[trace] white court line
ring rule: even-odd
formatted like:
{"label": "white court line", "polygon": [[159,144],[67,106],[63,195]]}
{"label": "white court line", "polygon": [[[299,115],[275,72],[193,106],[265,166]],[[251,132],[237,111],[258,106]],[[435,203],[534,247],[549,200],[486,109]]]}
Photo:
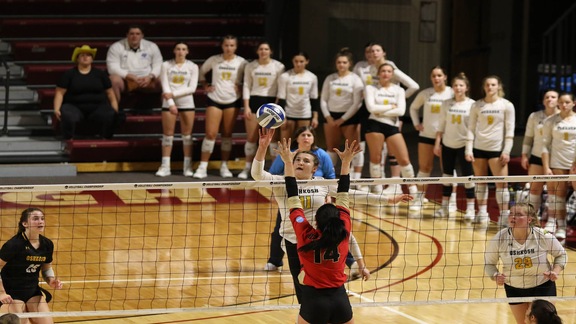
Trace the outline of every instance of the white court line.
{"label": "white court line", "polygon": [[[420,324],[428,324],[428,322],[423,321],[407,314],[392,308],[385,306],[383,306],[383,308],[391,312],[403,317]],[[372,303],[376,303],[373,299],[365,297],[360,294],[354,292],[348,291],[347,292],[348,294],[359,298],[364,302]]]}

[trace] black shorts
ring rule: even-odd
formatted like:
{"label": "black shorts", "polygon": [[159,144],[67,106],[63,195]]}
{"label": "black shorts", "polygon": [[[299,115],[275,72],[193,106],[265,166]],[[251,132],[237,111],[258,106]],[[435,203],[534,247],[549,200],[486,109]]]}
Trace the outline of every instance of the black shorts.
{"label": "black shorts", "polygon": [[421,136],[419,136],[418,142],[420,143],[432,145],[435,145],[435,139],[430,138]]}
{"label": "black shorts", "polygon": [[[517,288],[510,286],[506,284],[504,285],[506,296],[510,298],[515,297],[529,297],[552,296],[556,296],[557,294],[556,289],[556,285],[554,281],[550,280],[538,286],[530,288]],[[523,302],[515,302],[513,303],[509,303],[510,305],[521,304]]]}
{"label": "black shorts", "polygon": [[498,158],[501,156],[501,152],[497,151],[488,151],[476,149],[473,149],[473,154],[474,158],[487,159]]}
{"label": "black shorts", "polygon": [[239,99],[234,102],[226,104],[217,103],[208,97],[207,100],[207,107],[214,107],[222,110],[230,108],[239,108],[243,106],[242,99]]}
{"label": "black shorts", "polygon": [[290,121],[303,121],[301,120],[307,121],[311,121],[312,119],[312,117],[308,118],[294,117],[288,117],[287,115],[286,119]]}
{"label": "black shorts", "polygon": [[370,133],[375,132],[383,134],[385,138],[387,138],[399,133],[400,133],[398,126],[394,126],[376,121],[371,119],[369,119],[366,125],[366,133]]}
{"label": "black shorts", "polygon": [[[360,123],[360,120],[358,116],[358,113],[357,113],[343,123],[342,124],[341,126],[352,125],[356,125]],[[334,112],[330,112],[331,117],[335,120],[336,120],[342,117],[345,113]]]}
{"label": "black shorts", "polygon": [[532,165],[532,164],[536,165],[543,166],[542,161],[542,159],[543,158],[532,155],[531,155],[529,159],[529,164]]}
{"label": "black shorts", "polygon": [[353,316],[352,309],[349,298],[344,287],[319,289],[310,286],[302,285],[302,300],[299,314],[305,320],[310,323],[344,323],[350,321]]}
{"label": "black shorts", "polygon": [[257,111],[259,107],[265,104],[270,103],[275,103],[276,101],[276,97],[270,97],[254,96],[250,96],[249,103],[250,108],[252,113],[256,114]]}
{"label": "black shorts", "polygon": [[[182,112],[194,112],[195,110],[195,108],[182,108],[178,107],[177,109],[179,113]],[[167,107],[164,107],[160,110],[163,112],[168,112],[171,110]]]}
{"label": "black shorts", "polygon": [[[36,296],[43,296],[43,290],[38,286],[32,288],[16,289],[10,289],[12,288],[7,289],[7,293],[11,296],[12,299],[16,300],[20,300],[24,302],[25,303],[32,298]],[[51,300],[51,295],[50,298]]]}

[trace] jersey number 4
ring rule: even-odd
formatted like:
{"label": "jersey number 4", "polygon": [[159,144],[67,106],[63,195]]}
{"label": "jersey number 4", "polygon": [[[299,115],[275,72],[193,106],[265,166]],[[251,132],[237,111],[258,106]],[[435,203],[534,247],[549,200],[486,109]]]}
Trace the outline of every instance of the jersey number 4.
{"label": "jersey number 4", "polygon": [[327,249],[326,248],[322,254],[322,250],[318,249],[314,250],[315,254],[314,255],[314,261],[317,265],[321,263],[325,260],[331,260],[335,263],[338,262],[339,258],[340,258],[340,254],[337,247],[333,248]]}

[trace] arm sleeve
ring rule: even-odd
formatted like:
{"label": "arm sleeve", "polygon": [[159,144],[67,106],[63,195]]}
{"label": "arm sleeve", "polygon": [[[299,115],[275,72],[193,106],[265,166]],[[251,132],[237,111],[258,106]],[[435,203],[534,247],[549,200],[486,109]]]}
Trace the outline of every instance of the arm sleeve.
{"label": "arm sleeve", "polygon": [[444,133],[446,124],[446,117],[448,113],[450,106],[449,104],[450,100],[445,100],[442,102],[441,109],[439,119],[438,128],[437,132]]}
{"label": "arm sleeve", "polygon": [[359,110],[360,109],[363,97],[362,92],[363,94],[363,87],[364,89],[362,82],[360,78],[355,78],[354,84],[353,95],[353,101],[351,106],[341,118],[344,120],[347,120],[353,117]]}
{"label": "arm sleeve", "polygon": [[287,195],[288,198],[295,197],[299,196],[298,195],[298,189],[297,182],[295,177],[287,177],[289,176],[285,177],[285,183]]}
{"label": "arm sleeve", "polygon": [[567,255],[565,250],[561,243],[554,237],[552,237],[547,241],[551,243],[549,243],[549,253],[552,255],[553,259],[553,265],[557,265],[564,269],[567,262]]}
{"label": "arm sleeve", "polygon": [[329,117],[330,115],[328,104],[328,102],[330,95],[329,90],[330,92],[330,79],[329,81],[330,76],[327,76],[323,83],[320,99],[320,106],[322,114],[325,118]]}
{"label": "arm sleeve", "polygon": [[545,122],[542,128],[542,153],[546,153],[549,154],[550,152],[552,138],[553,118],[555,117],[551,117]]}
{"label": "arm sleeve", "polygon": [[277,98],[281,100],[284,100],[284,104],[280,106],[285,107],[286,93],[286,89],[289,77],[287,72],[284,73],[282,73],[278,79],[278,85]]}
{"label": "arm sleeve", "polygon": [[522,149],[522,154],[529,155],[530,155],[533,146],[534,140],[534,132],[535,128],[534,119],[534,113],[532,113],[529,117],[526,124],[526,128],[523,140]]}
{"label": "arm sleeve", "polygon": [[[375,99],[375,95],[377,90],[374,86],[366,86],[365,91],[365,101],[367,109],[370,113],[377,114],[382,114],[388,111],[393,110],[393,106],[390,104],[377,104]],[[404,109],[405,111],[405,106]],[[404,114],[403,112],[402,115]]]}
{"label": "arm sleeve", "polygon": [[422,106],[424,105],[425,101],[425,94],[421,91],[416,97],[410,106],[410,115],[414,126],[418,126],[420,124],[420,120],[419,113]]}
{"label": "arm sleeve", "polygon": [[350,233],[349,244],[349,250],[355,260],[358,260],[363,259],[363,255],[362,254],[358,243],[353,233]]}
{"label": "arm sleeve", "polygon": [[206,81],[206,73],[212,69],[212,63],[215,59],[213,55],[212,57],[209,57],[201,66],[199,70],[199,81],[203,82]]}
{"label": "arm sleeve", "polygon": [[120,41],[111,45],[107,53],[106,61],[108,73],[111,75],[117,75],[123,78],[125,78],[128,73],[128,71],[121,68],[121,59],[123,47]]}
{"label": "arm sleeve", "polygon": [[493,275],[499,271],[497,267],[498,262],[499,258],[498,244],[500,235],[498,233],[493,239],[489,241],[485,253],[485,275],[489,277],[493,280]]}
{"label": "arm sleeve", "polygon": [[465,148],[465,154],[470,155],[474,154],[473,153],[473,146],[475,134],[475,130],[477,125],[477,111],[476,104],[473,104],[469,115],[468,130],[467,140]]}
{"label": "arm sleeve", "polygon": [[402,71],[396,67],[394,71],[394,79],[396,80],[404,86],[406,87],[406,97],[408,98],[418,91],[420,88],[419,84],[416,82],[410,77]]}
{"label": "arm sleeve", "polygon": [[161,71],[161,67],[163,63],[163,58],[161,52],[159,48],[155,43],[151,43],[152,50],[153,54],[151,70],[151,74],[153,74],[155,78],[159,78]]}
{"label": "arm sleeve", "polygon": [[245,68],[244,75],[242,97],[245,101],[250,99],[250,94],[252,86],[252,66],[251,64],[247,64]]}
{"label": "arm sleeve", "polygon": [[193,94],[196,90],[198,85],[198,66],[195,64],[190,67],[189,71],[190,75],[190,80],[187,86],[187,87],[182,88],[177,90],[173,92],[174,97],[180,97]]}
{"label": "arm sleeve", "polygon": [[507,105],[505,113],[505,136],[504,143],[503,152],[509,155],[512,149],[514,137],[515,123],[515,111],[514,107],[511,102],[507,102]]}
{"label": "arm sleeve", "polygon": [[[313,75],[312,79],[312,83],[309,96],[310,96],[311,101],[314,100],[319,101],[318,81],[317,76],[315,75]],[[317,102],[316,107],[314,107],[314,104],[312,104],[313,106],[313,111],[320,111],[319,110],[319,102],[318,104]],[[315,110],[314,110],[314,108],[315,108],[317,109]]]}

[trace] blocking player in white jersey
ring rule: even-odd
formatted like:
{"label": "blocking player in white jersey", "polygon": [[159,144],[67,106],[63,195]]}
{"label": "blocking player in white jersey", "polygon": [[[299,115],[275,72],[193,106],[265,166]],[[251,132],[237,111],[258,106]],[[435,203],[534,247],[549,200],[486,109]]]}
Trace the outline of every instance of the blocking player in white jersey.
{"label": "blocking player in white jersey", "polygon": [[[446,100],[442,102],[434,148],[434,154],[441,157],[443,174],[444,177],[450,177],[454,174],[456,163],[460,163],[460,176],[469,176],[473,175],[473,170],[471,162],[465,160],[465,148],[468,132],[468,121],[471,107],[474,101],[467,96],[470,86],[469,81],[465,74],[461,72],[452,79],[452,87],[454,94],[454,98]],[[474,183],[466,183],[465,187],[466,203],[467,207],[464,219],[468,221],[473,220],[475,213],[475,204]],[[443,184],[442,203],[442,207],[436,211],[435,217],[447,217],[449,214],[449,204],[450,198],[453,192],[453,188],[448,184]]]}
{"label": "blocking player in white jersey", "polygon": [[[507,298],[520,297],[556,296],[556,281],[567,262],[566,252],[558,240],[546,230],[539,227],[539,222],[535,210],[532,205],[525,203],[518,203],[511,208],[507,221],[507,226],[496,234],[487,245],[485,253],[485,275],[489,277],[499,285],[504,286]],[[517,323],[524,323],[524,318],[530,302],[511,302],[509,305]],[[554,260],[550,264],[549,256]],[[501,263],[501,270],[497,267]]]}
{"label": "blocking player in white jersey", "polygon": [[[379,69],[378,80],[378,86],[369,85],[365,87],[364,97],[367,108],[370,113],[369,119],[366,126],[366,141],[369,150],[370,168],[370,176],[373,178],[382,178],[381,162],[383,145],[386,143],[391,153],[396,157],[401,168],[401,173],[404,178],[414,178],[414,170],[409,158],[407,147],[403,136],[399,130],[398,124],[398,120],[400,116],[404,115],[406,108],[405,93],[404,89],[392,82],[394,71],[393,66],[385,62]],[[410,194],[416,197],[410,208],[413,211],[422,212],[422,194],[418,195],[418,190],[416,185],[410,185],[409,190]],[[408,215],[414,217],[421,216],[421,213]]]}
{"label": "blocking player in white jersey", "polygon": [[[474,175],[482,177],[488,175],[489,168],[493,176],[508,176],[508,164],[513,143],[515,123],[515,112],[513,104],[504,98],[504,93],[501,80],[498,76],[492,75],[484,78],[482,83],[483,87],[484,97],[474,103],[470,111],[468,135],[466,146],[466,160],[473,163]],[[487,210],[488,198],[488,184],[479,182],[476,187],[476,196],[479,209],[474,221],[484,227],[489,223],[489,215]],[[496,200],[500,209],[499,226],[505,226],[509,210],[509,202],[510,198],[507,182],[496,183]]]}
{"label": "blocking player in white jersey", "polygon": [[[574,106],[574,98],[572,94],[564,93],[560,95],[558,102],[560,110],[558,114],[552,116],[545,121],[543,129],[542,162],[544,173],[548,175],[564,175],[569,174],[576,161],[576,114],[573,110]],[[548,219],[545,228],[549,231],[554,233],[558,239],[566,239],[566,204],[567,188],[568,182],[564,181],[551,181],[547,183],[548,195]]]}
{"label": "blocking player in white jersey", "polygon": [[[432,83],[432,87],[427,88],[419,92],[410,107],[410,115],[415,129],[419,132],[418,149],[418,162],[419,170],[416,177],[430,177],[433,168],[434,160],[434,146],[441,116],[441,105],[444,100],[452,99],[454,95],[452,88],[446,86],[447,75],[442,67],[436,66],[430,71],[430,79]],[[426,185],[419,186],[423,196],[425,196],[427,187]],[[420,121],[420,110],[423,110],[422,115],[422,121]]]}
{"label": "blocking player in white jersey", "polygon": [[195,112],[195,106],[193,94],[196,90],[198,82],[198,66],[194,63],[186,58],[189,52],[188,44],[182,42],[177,42],[174,46],[173,50],[174,54],[174,59],[166,61],[162,64],[160,76],[163,91],[162,118],[163,133],[162,140],[162,160],[161,165],[155,176],[165,177],[171,174],[171,157],[176,121],[179,116],[180,119],[184,159],[183,164],[183,175],[189,177],[194,174],[191,167],[192,149],[192,134]]}
{"label": "blocking player in white jersey", "polygon": [[[235,54],[238,40],[235,36],[228,35],[223,38],[221,46],[223,53],[212,56],[203,63],[199,72],[199,80],[208,94],[208,107],[206,108],[205,133],[201,149],[201,161],[193,177],[200,179],[206,178],[208,162],[213,151],[220,126],[222,123],[221,140],[221,160],[220,175],[224,178],[234,177],[228,167],[227,162],[230,157],[232,146],[232,134],[240,106],[239,98],[241,97],[243,76],[246,63],[245,59]],[[211,70],[211,85],[206,80],[206,74]]]}
{"label": "blocking player in white jersey", "polygon": [[[360,120],[358,114],[362,100],[364,87],[362,81],[358,75],[354,74],[351,70],[353,62],[352,53],[346,48],[338,52],[335,59],[335,63],[337,72],[327,76],[323,83],[321,95],[320,106],[325,120],[324,129],[326,141],[327,151],[331,158],[334,165],[340,160],[333,148],[339,148],[343,138],[351,142],[353,141],[360,142]],[[358,160],[361,154],[357,154],[354,159]],[[351,162],[356,166],[358,163]]]}
{"label": "blocking player in white jersey", "polygon": [[319,104],[318,83],[317,76],[305,68],[309,63],[309,56],[304,52],[300,52],[292,57],[293,68],[281,75],[278,81],[278,97],[280,106],[284,107],[286,114],[286,120],[280,128],[282,138],[288,138],[293,134],[295,129],[305,126],[311,126],[315,128],[318,126],[318,116]]}
{"label": "blocking player in white jersey", "polygon": [[257,109],[264,104],[277,102],[278,77],[284,72],[284,65],[271,57],[272,51],[269,42],[263,42],[258,45],[257,50],[258,59],[247,64],[244,73],[243,96],[244,118],[247,136],[247,140],[245,144],[244,150],[246,161],[245,168],[238,174],[238,178],[243,179],[247,179],[250,173],[252,162],[256,151],[258,139],[258,130],[259,126],[256,117]]}
{"label": "blocking player in white jersey", "polygon": [[[285,187],[272,187],[274,197],[278,205],[281,217],[280,234],[283,238],[284,248],[287,254],[291,274],[294,282],[296,294],[299,302],[301,298],[301,290],[298,278],[301,269],[296,247],[297,242],[295,233],[289,218],[289,210],[287,210],[287,196]],[[316,185],[318,186],[303,186],[299,187],[300,196],[307,220],[315,227],[315,216],[317,209],[327,202],[331,201],[331,196],[336,194],[336,186]],[[273,175],[268,172],[264,171],[266,153],[275,131],[263,128],[260,132],[259,144],[252,167],[252,177],[256,180],[265,180],[284,181],[284,175]],[[321,177],[314,177],[313,175],[319,163],[315,153],[304,151],[297,151],[294,160],[294,168],[296,180],[324,179]],[[405,194],[390,196],[377,195],[351,190],[349,199],[352,203],[373,205],[394,204],[403,201],[409,201],[411,197]],[[350,251],[354,257],[365,280],[369,278],[370,273],[365,264],[360,249],[356,240],[351,233],[350,244]],[[285,148],[290,139],[283,139]]]}
{"label": "blocking player in white jersey", "polygon": [[[558,103],[558,99],[559,93],[554,90],[547,90],[544,94],[542,102],[544,109],[534,112],[529,115],[523,140],[521,160],[521,166],[528,171],[528,175],[543,175],[544,172],[542,164],[543,128],[545,120],[549,117],[559,112]],[[542,202],[541,198],[544,182],[534,182],[530,184],[528,201],[532,204],[537,212],[540,210]]]}

